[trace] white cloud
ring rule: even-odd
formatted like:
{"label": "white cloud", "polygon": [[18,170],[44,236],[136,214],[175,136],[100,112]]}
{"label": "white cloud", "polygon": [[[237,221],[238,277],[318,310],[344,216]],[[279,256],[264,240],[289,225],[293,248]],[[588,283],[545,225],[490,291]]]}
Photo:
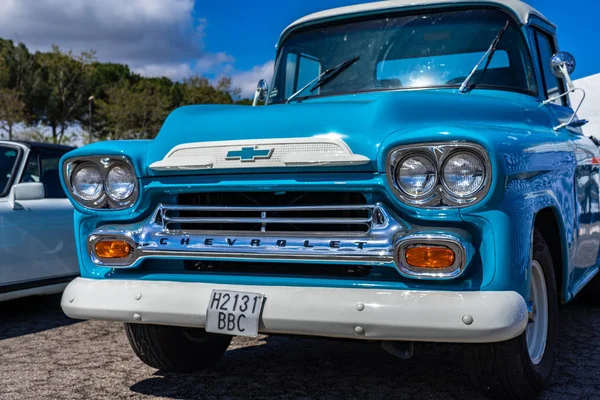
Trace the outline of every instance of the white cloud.
{"label": "white cloud", "polygon": [[167,77],[172,80],[179,81],[191,75],[194,73],[190,65],[186,63],[180,63],[178,64],[148,64],[133,69],[134,72],[143,76],[152,77]]}
{"label": "white cloud", "polygon": [[270,83],[273,73],[274,65],[274,61],[270,60],[264,64],[255,66],[250,71],[235,72],[231,75],[233,87],[242,89],[241,96],[245,98],[253,97],[257,84],[260,79],[265,79]]}
{"label": "white cloud", "polygon": [[235,58],[223,52],[217,53],[205,53],[202,58],[193,65],[189,63],[176,63],[148,64],[133,69],[133,71],[141,75],[151,77],[160,76],[164,76],[177,81],[183,80],[185,78],[193,75],[218,74],[222,76],[230,74],[233,70],[233,65],[235,62]]}
{"label": "white cloud", "polygon": [[223,52],[218,52],[220,53],[209,54],[197,61],[195,65],[195,71],[200,74],[220,72],[224,72],[222,70],[231,68],[233,63],[235,62],[235,58],[232,56]]}
{"label": "white cloud", "polygon": [[259,79],[271,79],[274,62],[270,61],[246,71],[240,71],[235,68],[235,57],[224,52],[211,53],[204,50],[206,20],[194,16],[194,0],[0,0],[2,4],[0,15],[0,37],[24,43],[32,50],[48,51],[54,43],[64,50],[72,50],[76,53],[94,49],[99,60],[128,64],[134,72],[147,76],[165,76],[174,80],[181,80],[193,74],[217,77],[230,75],[234,87],[240,87],[243,97],[252,97]]}
{"label": "white cloud", "polygon": [[206,21],[194,16],[194,0],[3,0],[0,15],[0,36],[24,43],[33,50],[48,51],[53,43],[65,50],[71,49],[76,53],[95,48],[99,60],[126,63],[134,70],[146,74],[158,73],[172,77],[180,77],[185,71],[183,64],[196,59],[201,71],[217,68],[219,64],[231,63],[234,58],[224,53],[207,53],[204,49],[204,28]]}

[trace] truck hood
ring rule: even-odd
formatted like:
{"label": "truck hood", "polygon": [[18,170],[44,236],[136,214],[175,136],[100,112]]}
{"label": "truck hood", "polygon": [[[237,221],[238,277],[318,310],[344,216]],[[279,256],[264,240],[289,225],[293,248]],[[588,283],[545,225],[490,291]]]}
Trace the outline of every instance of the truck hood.
{"label": "truck hood", "polygon": [[[376,171],[380,154],[391,140],[395,144],[419,141],[424,142],[449,139],[453,126],[459,132],[482,126],[529,130],[534,126],[548,123],[546,113],[542,112],[535,98],[523,94],[499,91],[475,90],[467,94],[462,94],[455,90],[413,90],[381,92],[317,98],[297,103],[259,107],[224,105],[203,105],[182,107],[172,112],[165,122],[158,135],[147,147],[146,162],[148,166],[165,158],[174,147],[189,143],[214,142],[244,140],[246,145],[256,143],[270,143],[269,139],[273,140],[323,137],[334,138],[345,142],[353,154],[363,156],[364,162],[353,166],[351,170]],[[258,172],[257,163],[236,162],[232,172]],[[173,174],[191,174],[189,170],[164,171],[148,168],[148,175]],[[309,166],[302,170],[334,170],[340,167]],[[192,173],[223,173],[222,169],[210,168]],[[277,167],[267,168],[271,172],[277,172]],[[466,139],[455,135],[453,140]],[[236,149],[244,146],[234,143]]]}

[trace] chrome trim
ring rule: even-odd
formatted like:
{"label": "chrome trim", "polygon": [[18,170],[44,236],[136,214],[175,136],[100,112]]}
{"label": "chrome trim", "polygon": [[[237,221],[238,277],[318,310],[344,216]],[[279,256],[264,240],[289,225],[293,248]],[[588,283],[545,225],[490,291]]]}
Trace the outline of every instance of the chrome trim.
{"label": "chrome trim", "polygon": [[[114,259],[111,259],[100,257],[95,253],[95,246],[98,242],[102,241],[113,240],[121,240],[126,242],[130,245],[132,249],[136,248],[136,244],[132,238],[128,236],[122,235],[91,235],[88,239],[88,253],[92,261],[97,264],[102,265],[119,265],[119,262],[115,262]],[[135,250],[123,261],[131,264],[135,258]]]}
{"label": "chrome trim", "polygon": [[[457,141],[454,142],[424,143],[400,146],[393,149],[388,153],[387,160],[388,173],[386,174],[388,183],[395,196],[403,202],[409,205],[421,208],[433,208],[437,207],[450,208],[458,208],[473,205],[481,201],[487,194],[491,185],[492,167],[488,154],[482,146],[474,143]],[[484,183],[480,189],[472,195],[467,197],[459,197],[450,192],[443,183],[443,167],[447,159],[458,152],[464,151],[472,153],[480,157],[483,162],[485,171]],[[437,168],[437,180],[435,188],[422,197],[410,197],[400,187],[397,182],[397,168],[401,161],[413,155],[425,155],[432,159]]]}
{"label": "chrome trim", "polygon": [[[317,262],[336,263],[345,263],[349,262],[360,263],[379,264],[388,263],[393,261],[393,257],[386,254],[360,255],[336,254],[332,254],[325,256],[318,254],[281,254],[268,257],[268,261],[279,261],[308,260]],[[150,256],[174,258],[209,258],[212,260],[233,260],[242,258],[246,260],[267,260],[263,253],[255,252],[219,252],[216,256],[214,252],[210,252],[194,251],[196,252],[140,250],[143,257]]]}
{"label": "chrome trim", "polygon": [[[460,240],[469,236],[460,230],[455,230],[455,234],[427,233],[426,228],[408,225],[382,203],[371,205],[324,206],[247,207],[160,205],[150,217],[143,221],[127,225],[104,226],[97,229],[88,237],[87,250],[91,260],[96,265],[122,269],[137,268],[144,259],[214,260],[286,262],[358,265],[384,265],[395,269],[405,277],[413,279],[451,279],[462,275],[466,266],[466,251]],[[209,231],[168,229],[163,212],[172,209],[184,210],[197,209],[217,211],[234,209],[241,210],[337,210],[341,209],[358,210],[367,209],[371,210],[368,223],[369,229],[365,232],[288,232],[250,231]],[[452,248],[456,255],[455,265],[441,273],[411,271],[397,256],[398,250],[413,244],[436,244]],[[132,254],[126,260],[101,259],[95,255],[95,244],[103,239],[126,240],[133,248]],[[344,219],[328,219],[344,223]]]}
{"label": "chrome trim", "polygon": [[[425,279],[453,279],[461,276],[465,269],[466,265],[466,251],[462,244],[454,236],[439,234],[415,234],[403,237],[396,243],[396,250],[394,253],[394,258],[399,271],[405,276],[410,278]],[[450,267],[443,269],[436,269],[416,268],[409,265],[405,258],[405,252],[408,248],[419,245],[436,246],[448,248],[454,251],[455,255],[455,261]]]}
{"label": "chrome trim", "polygon": [[[138,198],[139,194],[139,184],[134,166],[128,158],[124,156],[112,155],[102,155],[98,156],[88,156],[69,158],[63,165],[63,175],[68,191],[72,198],[85,208],[94,209],[93,210],[107,208],[114,210],[119,210],[129,208],[133,206]],[[103,186],[101,195],[97,199],[88,201],[78,196],[73,190],[73,186],[71,180],[73,173],[79,168],[89,163],[98,168],[103,180]],[[131,170],[133,174],[136,178],[134,190],[128,198],[121,201],[116,200],[109,196],[106,187],[107,176],[111,169],[117,165],[121,165]]]}
{"label": "chrome trim", "polygon": [[269,91],[269,85],[267,81],[263,79],[260,79],[257,85],[252,105],[254,107],[258,106],[258,102],[263,102],[266,104],[268,98],[267,95]]}
{"label": "chrome trim", "polygon": [[[265,233],[282,234],[282,230],[269,232],[268,225],[278,223],[301,225],[306,224],[313,224],[317,225],[324,224],[363,225],[369,230],[368,225],[375,223],[380,225],[385,223],[385,217],[380,221],[374,222],[373,216],[378,210],[377,206],[361,205],[321,206],[281,206],[265,207],[257,206],[253,207],[243,206],[216,206],[168,205],[160,204],[156,212],[156,219],[164,231],[171,231],[167,225],[174,223],[217,223],[242,224],[246,223],[255,224],[261,224],[261,231]],[[332,218],[272,217],[266,215],[270,212],[282,213],[293,212],[300,213],[306,211],[368,211],[368,218]],[[231,215],[212,217],[180,217],[167,215],[171,211],[221,212],[229,212]],[[237,217],[236,212],[256,212],[256,217]],[[344,232],[351,236],[364,233],[357,231]],[[293,235],[302,235],[307,233],[293,231]],[[335,234],[335,231],[327,231],[322,234]],[[252,236],[254,231],[243,231]],[[321,234],[319,232],[310,232],[309,235]],[[229,230],[225,229],[216,232],[225,232]]]}
{"label": "chrome trim", "polygon": [[[119,268],[136,268],[144,258],[204,259],[219,260],[247,260],[284,261],[295,260],[300,262],[339,263],[363,265],[393,265],[393,252],[395,239],[409,231],[409,227],[382,204],[378,203],[374,205],[323,206],[245,207],[159,205],[154,213],[144,221],[128,225],[103,226],[94,231],[88,240],[88,253],[92,261],[97,265]],[[274,211],[355,210],[370,210],[369,218],[359,219],[360,223],[369,226],[366,232],[271,232],[263,230],[251,231],[186,231],[168,229],[169,219],[164,213],[169,210],[191,210],[208,211],[231,210]],[[94,253],[96,242],[105,238],[128,240],[133,246],[132,258],[124,260],[107,260],[98,258]],[[344,218],[336,219],[328,218],[318,223],[349,223]],[[303,223],[301,218],[285,218],[297,224]],[[213,222],[222,218],[203,218]],[[305,223],[314,224],[316,219],[312,218]],[[258,221],[264,224],[264,220],[259,218]]]}

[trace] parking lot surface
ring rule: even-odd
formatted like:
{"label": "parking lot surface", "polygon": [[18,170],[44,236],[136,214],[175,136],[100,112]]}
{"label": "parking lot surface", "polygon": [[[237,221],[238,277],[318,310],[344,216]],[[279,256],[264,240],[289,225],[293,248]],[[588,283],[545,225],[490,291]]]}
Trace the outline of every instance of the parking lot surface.
{"label": "parking lot surface", "polygon": [[[0,399],[100,399],[104,398],[229,399],[391,399],[476,399],[481,398],[471,388],[463,367],[460,345],[423,345],[416,349],[415,357],[407,361],[397,359],[383,351],[377,343],[317,339],[301,337],[261,336],[257,339],[236,338],[220,363],[213,369],[189,375],[165,374],[144,365],[134,355],[128,344],[121,323],[70,320],[59,310],[60,295],[0,303]],[[600,308],[577,303],[560,308],[561,328],[558,354],[551,385],[543,399],[600,399]]]}

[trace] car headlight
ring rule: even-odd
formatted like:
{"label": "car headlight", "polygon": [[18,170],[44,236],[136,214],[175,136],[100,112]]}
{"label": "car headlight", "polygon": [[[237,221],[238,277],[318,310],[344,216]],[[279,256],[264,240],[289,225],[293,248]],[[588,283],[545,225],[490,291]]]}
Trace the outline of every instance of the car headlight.
{"label": "car headlight", "polygon": [[410,196],[415,197],[425,196],[433,190],[437,181],[437,168],[431,159],[423,155],[413,155],[405,158],[397,165],[396,176],[398,187],[405,193]]}
{"label": "car headlight", "polygon": [[129,160],[122,156],[90,156],[86,157],[78,157],[66,160],[63,166],[64,179],[67,184],[67,188],[72,195],[74,200],[86,208],[95,209],[111,209],[116,210],[131,207],[137,199],[139,194],[138,181],[133,166]]}
{"label": "car headlight", "polygon": [[116,165],[110,169],[107,175],[106,184],[106,190],[108,195],[113,199],[117,201],[122,201],[130,197],[134,191],[136,183],[136,178],[132,170],[128,167],[124,165]]}
{"label": "car headlight", "polygon": [[103,179],[99,169],[93,164],[89,163],[85,163],[74,170],[71,180],[71,184],[74,194],[81,199],[85,201],[94,201],[99,199],[102,195]]}
{"label": "car headlight", "polygon": [[466,142],[446,142],[442,143],[421,144],[401,146],[390,151],[387,160],[388,165],[387,178],[393,192],[401,201],[409,205],[424,208],[447,207],[445,208],[462,207],[475,204],[483,199],[489,190],[491,183],[491,164],[488,154],[480,145]]}
{"label": "car headlight", "polygon": [[459,151],[447,158],[442,169],[442,181],[446,189],[453,195],[459,197],[466,197],[471,196],[481,189],[484,183],[485,175],[485,169],[484,164],[480,157],[472,153]]}

